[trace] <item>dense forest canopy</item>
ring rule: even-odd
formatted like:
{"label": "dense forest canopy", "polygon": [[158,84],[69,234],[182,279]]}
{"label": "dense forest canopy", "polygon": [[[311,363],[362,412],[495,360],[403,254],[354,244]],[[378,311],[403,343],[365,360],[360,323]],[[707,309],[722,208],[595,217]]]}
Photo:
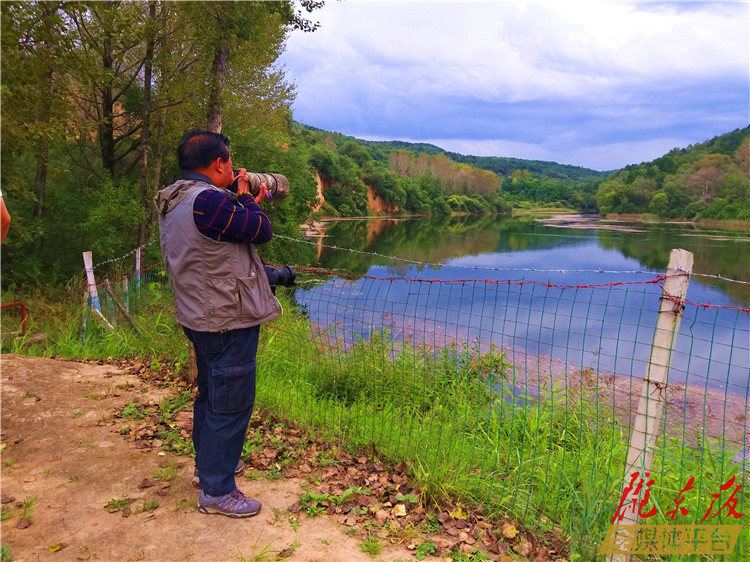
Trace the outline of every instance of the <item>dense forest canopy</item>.
{"label": "dense forest canopy", "polygon": [[709,141],[682,149],[675,149],[651,162],[626,167],[599,184],[595,196],[597,208],[601,214],[645,213],[649,212],[661,218],[707,219],[720,220],[750,220],[750,126],[715,138]]}
{"label": "dense forest canopy", "polygon": [[157,227],[152,200],[155,192],[179,177],[175,152],[182,136],[193,128],[206,128],[225,133],[232,140],[233,161],[249,169],[285,173],[296,188],[289,198],[272,206],[277,232],[294,229],[309,216],[315,197],[315,183],[309,172],[304,151],[289,150],[292,140],[290,107],[294,94],[282,71],[274,66],[289,33],[315,30],[316,24],[305,17],[323,2],[300,0],[265,2],[175,2],[144,0],[96,2],[2,2],[2,191],[12,215],[11,233],[3,246],[3,287],[64,282],[81,269],[81,251],[91,250],[98,261],[121,256],[144,244],[158,259],[158,244],[153,244]]}
{"label": "dense forest canopy", "polygon": [[[555,163],[499,157],[464,156],[427,144],[367,141],[294,123],[291,110],[295,88],[276,64],[289,33],[314,31],[317,25],[306,17],[324,3],[312,0],[261,2],[173,2],[150,0],[102,2],[2,1],[2,191],[14,222],[2,250],[2,284],[4,288],[63,284],[82,271],[81,252],[92,250],[98,263],[124,256],[140,245],[146,247],[146,263],[160,260],[152,198],[156,192],[179,177],[175,150],[185,132],[198,127],[221,131],[230,138],[233,160],[238,167],[287,175],[292,186],[290,197],[265,204],[278,234],[299,235],[299,225],[316,216],[364,216],[379,212],[439,215],[495,215],[519,207],[563,207],[584,212],[617,213],[649,213],[661,218],[750,220],[750,126],[697,145],[674,150],[656,160],[608,173]],[[269,261],[302,263],[307,250],[274,241],[262,250]]]}

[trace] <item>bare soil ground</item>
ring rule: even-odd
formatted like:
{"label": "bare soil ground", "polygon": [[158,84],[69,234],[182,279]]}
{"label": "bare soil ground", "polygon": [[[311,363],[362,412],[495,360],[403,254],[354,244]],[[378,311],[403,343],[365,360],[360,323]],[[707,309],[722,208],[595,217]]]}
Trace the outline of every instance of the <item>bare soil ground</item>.
{"label": "bare soil ground", "polygon": [[[120,417],[124,406],[135,403],[155,407],[164,397],[172,397],[186,386],[152,377],[145,366],[115,360],[106,365],[5,354],[0,358],[2,402],[2,543],[12,560],[199,560],[203,561],[244,560],[364,561],[381,560],[450,559],[450,552],[486,552],[492,560],[560,560],[566,555],[562,542],[553,536],[538,537],[505,521],[486,521],[480,512],[467,513],[451,505],[428,513],[423,506],[402,499],[421,495],[398,470],[368,458],[336,453],[336,462],[325,466],[314,462],[314,452],[328,447],[320,441],[306,442],[297,430],[254,417],[251,430],[256,436],[273,435],[280,448],[268,447],[246,459],[249,473],[268,474],[279,467],[280,454],[298,448],[293,463],[284,465],[277,478],[238,479],[241,490],[263,502],[263,510],[254,518],[239,520],[197,513],[197,492],[191,485],[193,458],[168,452],[156,433],[159,426],[155,415],[137,422]],[[340,505],[323,499],[316,506],[322,514],[310,517],[301,498],[306,491],[341,497],[344,490],[355,487],[368,490]],[[175,415],[173,430],[188,438],[192,422],[190,408]],[[367,538],[383,547],[378,554],[368,554],[361,549]],[[420,546],[429,541],[435,546],[431,553]]]}

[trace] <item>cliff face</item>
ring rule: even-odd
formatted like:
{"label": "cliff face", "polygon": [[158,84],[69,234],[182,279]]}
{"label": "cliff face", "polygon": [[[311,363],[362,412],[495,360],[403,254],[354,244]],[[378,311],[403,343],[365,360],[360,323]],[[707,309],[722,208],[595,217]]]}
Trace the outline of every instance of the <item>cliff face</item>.
{"label": "cliff face", "polygon": [[324,188],[324,184],[322,179],[317,171],[314,172],[314,177],[316,181],[317,187],[317,192],[318,204],[313,208],[313,212],[316,212],[321,209],[321,208],[325,202],[325,199],[323,194]]}
{"label": "cliff face", "polygon": [[[367,190],[369,214],[394,213],[399,213],[399,207],[384,200],[383,197],[374,190],[371,185],[366,182]],[[320,210],[325,202],[324,192],[327,186],[325,182],[317,172],[314,172],[314,176],[317,186],[317,192],[318,204],[313,208],[313,212]]]}
{"label": "cliff face", "polygon": [[384,200],[382,196],[375,191],[372,186],[366,183],[368,194],[368,206],[370,210],[377,214],[385,212],[386,213],[396,213],[399,211],[398,207]]}

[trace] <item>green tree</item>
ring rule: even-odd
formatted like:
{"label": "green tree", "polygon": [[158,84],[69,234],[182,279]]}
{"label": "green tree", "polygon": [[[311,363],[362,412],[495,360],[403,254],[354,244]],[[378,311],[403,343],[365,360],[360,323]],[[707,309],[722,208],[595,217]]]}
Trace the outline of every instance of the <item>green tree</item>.
{"label": "green tree", "polygon": [[654,194],[652,198],[649,207],[650,211],[661,218],[666,218],[669,208],[669,201],[668,197],[665,193],[660,191]]}

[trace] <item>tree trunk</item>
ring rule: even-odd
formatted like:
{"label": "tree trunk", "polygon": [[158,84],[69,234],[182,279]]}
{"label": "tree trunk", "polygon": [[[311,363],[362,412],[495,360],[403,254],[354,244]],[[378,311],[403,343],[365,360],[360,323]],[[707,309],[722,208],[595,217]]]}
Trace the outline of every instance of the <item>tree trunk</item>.
{"label": "tree trunk", "polygon": [[210,93],[207,120],[207,129],[212,132],[221,133],[222,127],[222,121],[223,105],[222,98],[226,83],[226,79],[228,64],[229,49],[225,48],[219,48],[216,52],[213,63],[211,89]]}
{"label": "tree trunk", "polygon": [[[153,161],[153,183],[155,190],[159,190],[161,186],[161,173],[163,158],[164,146],[163,139],[166,127],[166,110],[161,110],[158,124],[156,128],[156,142]],[[150,225],[156,224],[158,219],[155,205],[151,204],[150,209]]]}
{"label": "tree trunk", "polygon": [[[114,106],[112,88],[111,83],[107,82],[102,84],[100,89],[102,114],[100,117],[101,121],[99,126],[100,148],[103,169],[108,172],[113,180],[115,179],[115,156],[114,151],[115,147],[114,138]],[[107,33],[103,41],[102,52],[102,61],[103,67],[108,74],[112,73],[114,68],[113,64],[112,43],[111,35]]]}
{"label": "tree trunk", "polygon": [[[40,224],[44,217],[46,209],[46,188],[49,159],[49,146],[46,140],[40,140],[37,146],[36,151],[35,193],[37,200],[34,215],[35,218]],[[48,106],[43,106],[40,120],[44,128],[50,127],[50,111]],[[32,246],[32,253],[36,254],[41,250],[42,240],[40,236],[36,236],[33,241]],[[52,89],[54,77],[51,68],[48,72],[45,80],[49,91],[53,91]]]}
{"label": "tree trunk", "polygon": [[[144,92],[140,150],[139,159],[140,172],[139,176],[141,204],[144,214],[140,224],[138,242],[139,247],[145,245],[148,231],[150,213],[149,211],[152,207],[148,178],[149,166],[150,136],[151,96],[152,70],[154,51],[154,34],[150,31],[147,43],[144,64]],[[155,1],[149,1],[149,19],[151,24],[155,24],[156,6]]]}

